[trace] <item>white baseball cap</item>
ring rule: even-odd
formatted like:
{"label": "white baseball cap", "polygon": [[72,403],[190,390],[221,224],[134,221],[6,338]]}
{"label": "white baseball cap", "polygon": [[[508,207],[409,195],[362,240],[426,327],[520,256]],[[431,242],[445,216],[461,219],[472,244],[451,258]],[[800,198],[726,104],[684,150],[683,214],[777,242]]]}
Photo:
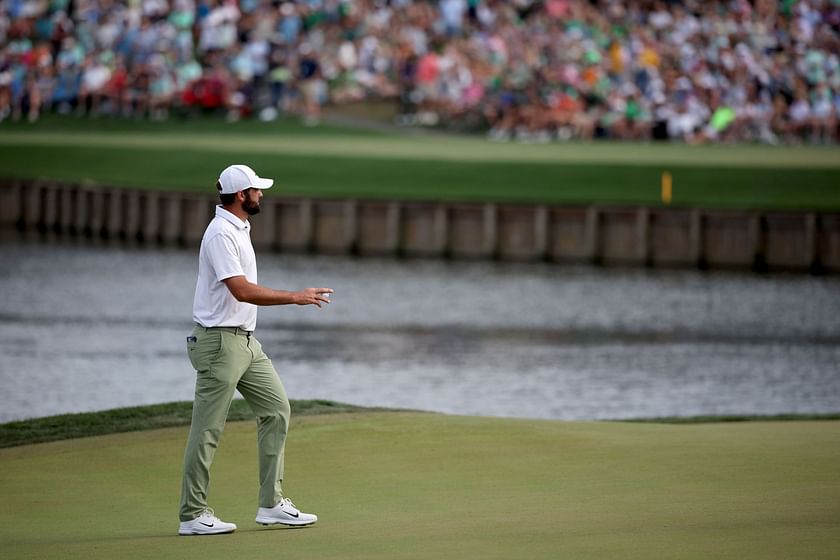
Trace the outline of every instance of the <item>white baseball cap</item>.
{"label": "white baseball cap", "polygon": [[225,194],[229,194],[239,192],[249,188],[267,189],[273,185],[274,181],[273,179],[260,178],[250,167],[242,164],[235,164],[224,169],[220,175],[218,181],[220,188],[220,193]]}

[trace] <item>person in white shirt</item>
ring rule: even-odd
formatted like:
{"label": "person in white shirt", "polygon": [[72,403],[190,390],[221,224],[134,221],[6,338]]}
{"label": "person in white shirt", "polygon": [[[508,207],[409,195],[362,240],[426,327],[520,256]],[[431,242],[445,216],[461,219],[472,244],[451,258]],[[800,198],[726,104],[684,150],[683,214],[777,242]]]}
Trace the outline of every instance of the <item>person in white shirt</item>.
{"label": "person in white shirt", "polygon": [[272,186],[274,180],[261,178],[248,166],[238,164],[227,167],[221,174],[216,185],[222,204],[216,207],[216,214],[205,231],[199,253],[199,267],[194,302],[195,329],[187,339],[188,355],[197,375],[191,427],[185,451],[180,508],[179,535],[196,535],[234,532],[237,525],[220,520],[207,505],[209,471],[236,389],[240,392],[257,416],[258,434],[260,491],[256,522],[264,525],[279,524],[301,526],[315,523],[318,516],[299,511],[282,493],[284,449],[289,424],[290,406],[285,390],[272,363],[253,334],[256,327],[257,305],[323,305],[329,303],[330,288],[308,288],[298,291],[275,290],[258,285],[256,260],[250,237],[249,217],[259,213],[262,190]]}

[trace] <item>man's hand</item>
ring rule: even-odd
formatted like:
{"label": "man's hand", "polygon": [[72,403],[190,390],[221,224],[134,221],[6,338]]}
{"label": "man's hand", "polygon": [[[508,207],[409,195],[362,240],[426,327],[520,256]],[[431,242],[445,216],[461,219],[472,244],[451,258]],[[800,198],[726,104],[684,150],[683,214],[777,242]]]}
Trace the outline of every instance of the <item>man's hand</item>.
{"label": "man's hand", "polygon": [[243,276],[236,276],[223,280],[233,296],[239,301],[259,305],[285,305],[289,304],[304,305],[315,305],[320,308],[324,303],[329,304],[328,295],[335,291],[329,288],[308,288],[298,291],[287,291],[268,288],[250,282]]}
{"label": "man's hand", "polygon": [[294,303],[298,305],[315,305],[320,308],[323,303],[328,304],[330,303],[329,294],[334,293],[334,290],[329,288],[307,288],[295,293],[295,299]]}

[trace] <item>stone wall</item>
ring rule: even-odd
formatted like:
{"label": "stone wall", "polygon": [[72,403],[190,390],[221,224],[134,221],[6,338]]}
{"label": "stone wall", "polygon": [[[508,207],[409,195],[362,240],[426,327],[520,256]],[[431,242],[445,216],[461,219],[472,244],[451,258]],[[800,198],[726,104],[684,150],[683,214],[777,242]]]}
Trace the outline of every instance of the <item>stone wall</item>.
{"label": "stone wall", "polygon": [[[258,248],[278,251],[392,256],[568,262],[647,267],[684,267],[831,272],[840,272],[840,213],[781,211],[752,211],[623,207],[522,205],[485,203],[434,203],[363,200],[297,199],[264,197],[262,214],[253,221],[252,240]],[[0,184],[0,233],[4,238],[19,237],[44,239],[75,238],[89,241],[134,244],[197,246],[218,200],[214,196],[43,182],[6,181]]]}

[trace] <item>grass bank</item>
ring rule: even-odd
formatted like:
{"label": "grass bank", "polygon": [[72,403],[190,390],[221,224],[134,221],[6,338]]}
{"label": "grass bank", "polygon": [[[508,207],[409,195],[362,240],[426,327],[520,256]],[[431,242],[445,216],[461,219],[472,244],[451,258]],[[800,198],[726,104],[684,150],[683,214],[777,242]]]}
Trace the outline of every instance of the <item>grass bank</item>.
{"label": "grass bank", "polygon": [[837,422],[759,422],[681,425],[632,423],[588,423],[476,418],[400,412],[297,416],[287,446],[285,491],[305,509],[320,514],[319,524],[304,530],[264,529],[254,523],[257,471],[253,422],[232,422],[227,427],[214,462],[210,501],[221,517],[239,524],[238,532],[223,537],[176,537],[180,465],[187,428],[168,428],[0,449],[1,540],[4,559],[40,558],[121,559],[241,558],[398,559],[457,558],[469,559],[708,558],[836,558],[840,553],[840,485],[836,471],[840,453]]}
{"label": "grass bank", "polygon": [[[0,448],[10,447],[70,439],[189,425],[191,420],[192,401],[180,401],[153,405],[121,408],[95,412],[57,415],[11,422],[0,424]],[[840,420],[840,413],[813,415],[794,414],[765,416],[745,415],[669,417],[630,420],[630,422],[672,424],[688,424],[746,422],[817,421]],[[342,413],[398,412],[393,409],[364,407],[327,400],[291,400],[292,417]],[[232,402],[228,417],[229,422],[254,420],[254,415],[244,400],[238,398]]]}
{"label": "grass bank", "polygon": [[[190,425],[193,402],[182,401],[161,404],[122,408],[96,412],[59,415],[12,422],[0,424],[0,448],[85,437],[168,427]],[[381,410],[324,400],[292,400],[290,403],[293,416],[299,416]],[[244,400],[237,399],[232,402],[228,417],[229,421],[254,420],[254,415]]]}
{"label": "grass bank", "polygon": [[270,195],[421,200],[660,205],[660,177],[666,169],[673,175],[673,205],[733,208],[775,208],[840,209],[840,147],[692,146],[666,144],[576,143],[542,145],[495,144],[481,138],[402,134],[334,126],[306,128],[287,120],[279,123],[248,122],[228,124],[212,120],[160,123],[51,117],[39,125],[7,124],[0,128],[0,167],[5,178],[47,179],[177,191],[211,191],[217,172],[233,161],[250,163],[260,174],[277,178],[279,188],[269,191]]}

